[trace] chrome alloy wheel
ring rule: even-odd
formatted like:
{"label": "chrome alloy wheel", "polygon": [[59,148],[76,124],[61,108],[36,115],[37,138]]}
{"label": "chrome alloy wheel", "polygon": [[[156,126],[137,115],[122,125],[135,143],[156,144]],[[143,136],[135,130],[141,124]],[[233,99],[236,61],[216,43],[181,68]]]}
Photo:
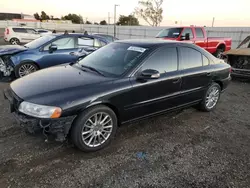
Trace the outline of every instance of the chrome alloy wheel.
{"label": "chrome alloy wheel", "polygon": [[85,123],[82,130],[82,139],[85,144],[89,147],[97,147],[103,144],[110,136],[112,132],[113,128],[113,122],[111,116],[106,113],[102,112],[98,112],[89,118]]}
{"label": "chrome alloy wheel", "polygon": [[25,64],[20,67],[18,72],[20,77],[26,76],[27,75],[31,73],[36,71],[36,67],[34,65],[30,64]]}
{"label": "chrome alloy wheel", "polygon": [[210,109],[215,108],[213,107],[217,104],[219,97],[220,92],[218,88],[216,87],[212,87],[208,92],[206,98],[206,103],[205,103],[207,108]]}

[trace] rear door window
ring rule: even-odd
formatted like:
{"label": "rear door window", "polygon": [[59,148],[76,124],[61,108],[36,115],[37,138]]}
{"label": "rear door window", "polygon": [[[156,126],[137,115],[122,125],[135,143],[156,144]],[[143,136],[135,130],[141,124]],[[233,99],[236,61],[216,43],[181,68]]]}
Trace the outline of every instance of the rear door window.
{"label": "rear door window", "polygon": [[200,28],[195,28],[196,36],[198,38],[204,38],[204,34],[202,29]]}
{"label": "rear door window", "polygon": [[27,30],[24,28],[13,28],[12,30],[17,33],[27,33]]}
{"label": "rear door window", "polygon": [[198,51],[192,48],[186,47],[180,47],[180,55],[181,69],[187,69],[199,67],[203,66],[203,63],[202,54]]}
{"label": "rear door window", "polygon": [[86,37],[79,37],[78,40],[78,47],[82,47],[91,46],[92,47],[96,44],[97,44],[95,40],[94,42],[94,39]]}

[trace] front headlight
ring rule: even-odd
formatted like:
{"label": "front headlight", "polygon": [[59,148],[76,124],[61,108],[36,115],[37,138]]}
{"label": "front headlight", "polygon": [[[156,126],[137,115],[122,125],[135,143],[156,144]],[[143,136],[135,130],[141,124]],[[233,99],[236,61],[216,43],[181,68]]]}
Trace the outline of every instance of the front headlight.
{"label": "front headlight", "polygon": [[62,112],[61,108],[49,106],[35,104],[27,102],[26,103],[25,101],[21,103],[19,107],[19,111],[27,115],[34,116],[32,117],[45,118],[58,118],[60,117]]}

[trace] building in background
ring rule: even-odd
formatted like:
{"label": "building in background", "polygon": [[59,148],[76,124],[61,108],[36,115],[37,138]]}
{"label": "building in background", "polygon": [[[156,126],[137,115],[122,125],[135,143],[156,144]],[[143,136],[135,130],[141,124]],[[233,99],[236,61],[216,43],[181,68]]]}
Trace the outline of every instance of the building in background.
{"label": "building in background", "polygon": [[22,15],[17,13],[1,13],[0,11],[0,20],[8,20],[17,19],[21,19],[22,17]]}

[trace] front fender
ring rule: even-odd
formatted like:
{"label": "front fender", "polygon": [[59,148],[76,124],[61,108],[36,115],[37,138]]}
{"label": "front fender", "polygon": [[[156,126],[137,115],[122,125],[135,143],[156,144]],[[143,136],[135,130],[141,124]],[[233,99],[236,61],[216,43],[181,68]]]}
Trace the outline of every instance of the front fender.
{"label": "front fender", "polygon": [[21,63],[25,61],[28,62],[26,61],[33,62],[37,62],[38,56],[33,53],[21,53],[17,54],[13,56],[11,56],[11,60],[13,64],[14,68],[15,67]]}

